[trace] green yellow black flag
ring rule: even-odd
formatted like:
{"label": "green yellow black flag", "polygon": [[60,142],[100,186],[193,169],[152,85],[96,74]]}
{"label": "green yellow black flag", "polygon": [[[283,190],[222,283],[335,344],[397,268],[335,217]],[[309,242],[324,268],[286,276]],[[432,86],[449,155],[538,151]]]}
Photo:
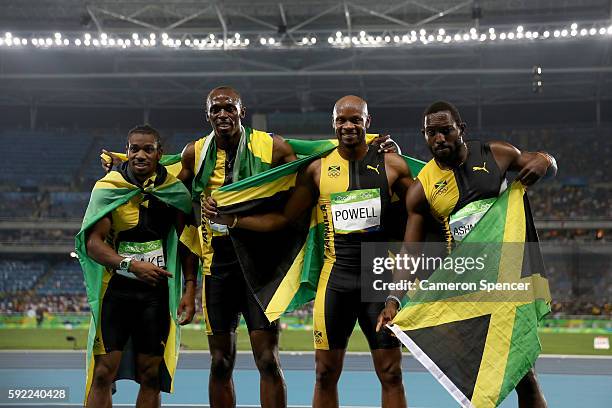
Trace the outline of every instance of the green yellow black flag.
{"label": "green yellow black flag", "polygon": [[[488,408],[498,406],[533,365],[541,349],[537,333],[538,322],[549,312],[550,294],[542,260],[524,186],[516,181],[512,187],[502,194],[467,236],[452,251],[448,258],[484,258],[484,268],[476,275],[468,273],[459,274],[439,268],[427,280],[427,286],[442,282],[456,284],[478,282],[477,289],[460,291],[432,291],[419,288],[410,294],[410,299],[395,318],[390,328],[415,357],[426,367],[462,407]],[[480,284],[481,280],[497,286],[502,290],[487,291]],[[512,290],[521,287],[528,290]]]}
{"label": "green yellow black flag", "polygon": [[[289,227],[277,232],[265,233],[236,229],[232,230],[230,234],[246,280],[269,320],[274,321],[284,313],[292,310],[314,299],[320,272],[323,265],[324,241],[324,227],[323,220],[318,219],[314,210],[302,219],[296,221]],[[287,141],[301,159],[222,187],[212,193],[220,213],[229,214],[239,213],[244,214],[267,212],[282,209],[290,190],[295,184],[297,172],[309,163],[337,148],[338,140],[301,141],[288,139]],[[416,159],[404,157],[414,174],[419,172],[424,163]],[[370,143],[377,135],[367,135],[366,140]]]}

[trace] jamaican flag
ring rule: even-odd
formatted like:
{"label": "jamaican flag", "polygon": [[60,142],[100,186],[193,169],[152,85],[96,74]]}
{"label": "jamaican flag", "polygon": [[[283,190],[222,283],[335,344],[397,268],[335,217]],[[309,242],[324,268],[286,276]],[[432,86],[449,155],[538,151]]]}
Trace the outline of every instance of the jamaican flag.
{"label": "jamaican flag", "polygon": [[[426,367],[462,407],[497,407],[533,365],[541,349],[537,333],[538,322],[549,312],[550,293],[525,190],[522,184],[516,182],[499,197],[464,239],[452,251],[445,261],[480,257],[484,265],[483,269],[460,274],[441,268],[434,271],[427,280],[427,286],[440,283],[471,284],[475,289],[464,286],[466,290],[425,290],[419,285],[395,318],[390,328],[415,357]],[[499,286],[500,290],[485,290],[480,281]],[[522,287],[528,290],[514,290]]]}
{"label": "jamaican flag", "polygon": [[[76,251],[83,270],[88,300],[92,314],[88,337],[86,369],[86,384],[85,403],[87,400],[92,383],[94,360],[94,351],[103,349],[102,339],[100,335],[100,315],[102,303],[112,271],[96,262],[87,255],[86,234],[101,218],[114,211],[121,213],[135,207],[137,212],[139,204],[149,196],[153,196],[165,203],[187,214],[192,213],[191,198],[188,191],[182,183],[169,173],[163,178],[163,174],[167,172],[160,166],[157,173],[163,181],[159,184],[156,182],[145,188],[129,183],[118,171],[112,171],[96,183],[93,189],[81,228],[75,239]],[[170,320],[170,331],[165,346],[165,354],[160,372],[161,390],[165,392],[172,392],[174,374],[176,367],[180,342],[180,333],[176,313],[182,292],[181,269],[178,253],[178,240],[177,232],[173,227],[164,241],[166,260],[166,268],[174,277],[168,279]],[[124,351],[117,379],[135,379],[135,356],[129,342]]]}
{"label": "jamaican flag", "polygon": [[[292,310],[314,299],[320,271],[323,265],[324,241],[324,227],[323,220],[317,218],[317,212],[315,208],[311,213],[281,231],[265,233],[236,229],[232,230],[230,234],[246,280],[269,320],[273,321],[279,318],[281,314]],[[314,160],[331,152],[338,144],[338,140],[327,140],[309,141],[288,139],[287,142],[291,145],[299,159],[295,161],[248,178],[222,187],[212,193],[220,213],[229,214],[248,214],[278,210],[282,210],[289,190],[295,185],[297,172]],[[405,156],[405,158],[413,174],[417,174],[423,166],[423,162]],[[368,134],[366,139],[369,144],[378,135]]]}

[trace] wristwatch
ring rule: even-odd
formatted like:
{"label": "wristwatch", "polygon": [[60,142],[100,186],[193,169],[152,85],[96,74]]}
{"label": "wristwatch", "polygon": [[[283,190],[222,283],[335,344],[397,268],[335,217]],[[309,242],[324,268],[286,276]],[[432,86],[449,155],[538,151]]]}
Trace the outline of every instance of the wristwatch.
{"label": "wristwatch", "polygon": [[122,259],[120,263],[119,264],[119,268],[117,268],[124,271],[128,271],[128,270],[132,261],[132,258],[126,257],[127,258]]}

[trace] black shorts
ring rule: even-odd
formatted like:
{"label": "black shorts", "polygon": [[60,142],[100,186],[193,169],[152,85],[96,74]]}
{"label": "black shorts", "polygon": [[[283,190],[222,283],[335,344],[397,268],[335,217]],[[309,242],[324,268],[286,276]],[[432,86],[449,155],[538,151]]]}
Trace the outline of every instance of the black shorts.
{"label": "black shorts", "polygon": [[249,331],[258,330],[278,330],[278,321],[270,323],[261,307],[246,282],[230,237],[215,237],[212,241],[212,246],[214,251],[210,270],[211,274],[205,276],[203,292],[204,296],[203,305],[203,312],[206,323],[206,331],[208,335],[234,332],[240,323],[240,313],[244,317]]}
{"label": "black shorts", "polygon": [[100,329],[101,345],[98,345],[96,354],[101,354],[113,351],[123,351],[130,337],[136,353],[159,356],[163,356],[165,344],[169,335],[170,323],[170,316],[167,283],[153,287],[143,282],[115,274],[110,279],[109,284],[102,301]]}
{"label": "black shorts", "polygon": [[376,333],[377,318],[384,307],[384,302],[362,302],[360,270],[359,264],[354,268],[348,268],[325,262],[323,267],[318,285],[313,313],[314,321],[313,329],[315,349],[322,350],[343,349],[347,348],[349,338],[357,322],[358,322],[367,340],[370,350],[396,348],[400,346],[398,339],[391,335],[390,331],[385,328]]}

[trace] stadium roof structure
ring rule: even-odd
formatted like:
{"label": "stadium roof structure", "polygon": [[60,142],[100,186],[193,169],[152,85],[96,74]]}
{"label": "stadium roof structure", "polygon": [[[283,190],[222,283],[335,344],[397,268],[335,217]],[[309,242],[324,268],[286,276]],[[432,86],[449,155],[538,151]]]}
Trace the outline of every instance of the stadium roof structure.
{"label": "stadium roof structure", "polygon": [[116,0],[92,1],[68,0],[4,0],[0,5],[0,106],[82,106],[157,108],[191,108],[201,104],[205,91],[220,84],[232,84],[242,91],[249,104],[262,112],[280,110],[299,112],[327,110],[340,94],[359,94],[378,107],[423,106],[437,98],[450,98],[463,105],[480,106],[578,101],[605,102],[612,100],[612,0],[426,0],[337,1],[269,0],[248,1]]}

